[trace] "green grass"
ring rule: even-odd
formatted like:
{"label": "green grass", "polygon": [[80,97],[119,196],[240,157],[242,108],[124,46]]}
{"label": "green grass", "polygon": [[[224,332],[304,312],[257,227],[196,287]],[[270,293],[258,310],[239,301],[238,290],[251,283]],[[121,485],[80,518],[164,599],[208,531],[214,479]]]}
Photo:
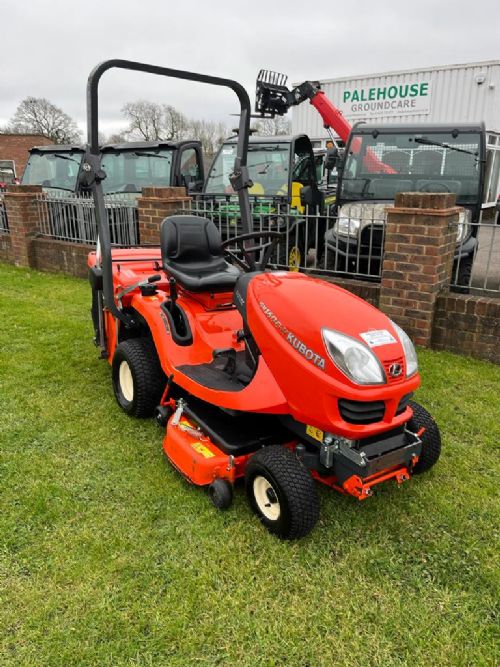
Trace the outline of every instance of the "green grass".
{"label": "green grass", "polygon": [[321,487],[321,520],[310,536],[296,543],[282,543],[267,533],[251,513],[242,488],[237,488],[235,504],[226,514],[215,511],[202,489],[191,487],[163,458],[160,432],[152,422],[132,420],[120,411],[112,394],[109,369],[91,343],[88,284],[81,280],[0,266],[0,665],[7,666],[283,666],[287,667],[497,665],[498,539],[498,468],[500,367],[446,353],[420,350],[423,385],[417,398],[434,414],[443,432],[443,454],[436,468],[400,487],[386,483],[371,500],[361,503]]}

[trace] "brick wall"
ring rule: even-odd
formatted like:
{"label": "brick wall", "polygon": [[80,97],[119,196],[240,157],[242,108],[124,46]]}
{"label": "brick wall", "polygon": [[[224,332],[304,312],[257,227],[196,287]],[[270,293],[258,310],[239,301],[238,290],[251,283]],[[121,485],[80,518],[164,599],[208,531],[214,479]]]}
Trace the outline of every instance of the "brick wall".
{"label": "brick wall", "polygon": [[337,285],[356,295],[377,307],[379,306],[380,294],[380,284],[359,280],[335,277],[336,278],[321,276],[322,279]]}
{"label": "brick wall", "polygon": [[87,260],[88,253],[95,250],[95,246],[83,244],[78,244],[41,237],[36,237],[32,242],[34,261],[34,266],[39,270],[51,272],[61,272],[81,278],[86,278],[88,273]]}
{"label": "brick wall", "polygon": [[174,214],[183,209],[189,209],[191,198],[186,195],[185,187],[147,187],[142,189],[142,195],[138,200],[139,234],[140,242],[144,245],[159,244],[161,223],[166,216]]}
{"label": "brick wall", "polygon": [[9,262],[13,262],[12,247],[10,234],[0,233],[0,261]]}
{"label": "brick wall", "polygon": [[7,134],[0,134],[0,160],[14,160],[16,170],[16,174],[19,180],[22,176],[29,157],[29,150],[35,146],[53,144],[52,140],[41,135]]}
{"label": "brick wall", "polygon": [[403,328],[417,344],[427,346],[431,343],[433,318],[437,296],[450,281],[456,238],[456,225],[461,208],[455,206],[456,195],[449,193],[418,193],[400,193],[396,195],[394,208],[388,209],[385,236],[385,249],[382,266],[380,308]]}
{"label": "brick wall", "polygon": [[500,364],[500,299],[465,295],[444,293],[438,296],[433,326],[432,339],[432,347],[438,349],[445,349],[462,354],[474,356]]}

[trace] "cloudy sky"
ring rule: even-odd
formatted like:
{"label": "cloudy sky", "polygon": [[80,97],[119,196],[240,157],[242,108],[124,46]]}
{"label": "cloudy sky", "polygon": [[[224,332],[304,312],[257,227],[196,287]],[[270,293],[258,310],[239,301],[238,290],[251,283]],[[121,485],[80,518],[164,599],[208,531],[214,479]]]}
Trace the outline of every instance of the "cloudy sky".
{"label": "cloudy sky", "polygon": [[[331,0],[254,0],[250,3],[236,0],[139,0],[0,0],[0,27],[2,56],[0,60],[0,127],[12,116],[20,100],[29,95],[48,98],[85,127],[85,89],[87,76],[93,66],[103,60],[117,57],[233,78],[244,84],[253,99],[256,73],[262,67],[287,73],[292,81],[337,77],[433,65],[500,59],[500,3],[496,0],[413,0],[348,0],[342,3]],[[118,130],[123,124],[119,112],[125,102],[142,98],[172,104],[190,117],[211,119],[234,123],[229,114],[237,110],[234,94],[199,84],[189,84],[147,75],[112,71],[104,75],[101,85],[101,129],[106,133]]]}

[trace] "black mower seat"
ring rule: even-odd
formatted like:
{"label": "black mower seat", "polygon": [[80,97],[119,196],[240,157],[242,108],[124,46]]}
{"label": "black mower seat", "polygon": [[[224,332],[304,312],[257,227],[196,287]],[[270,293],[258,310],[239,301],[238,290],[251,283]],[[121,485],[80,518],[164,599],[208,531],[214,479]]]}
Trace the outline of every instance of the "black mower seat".
{"label": "black mower seat", "polygon": [[179,285],[192,292],[227,292],[232,291],[240,274],[239,270],[224,260],[220,235],[214,223],[206,218],[190,215],[176,215],[165,218],[162,224],[160,236],[163,269],[177,281]]}

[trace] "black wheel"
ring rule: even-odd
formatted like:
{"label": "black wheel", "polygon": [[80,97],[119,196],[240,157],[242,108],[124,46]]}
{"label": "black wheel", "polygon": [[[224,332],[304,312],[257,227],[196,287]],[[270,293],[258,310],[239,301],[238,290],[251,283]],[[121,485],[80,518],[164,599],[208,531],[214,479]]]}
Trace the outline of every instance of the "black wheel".
{"label": "black wheel", "polygon": [[145,338],[136,338],[124,341],[117,346],[113,359],[112,368],[112,379],[115,396],[119,405],[127,414],[137,417],[148,417],[153,415],[155,408],[159,402],[166,383],[166,378],[161,368],[155,347],[151,339]]}
{"label": "black wheel", "polygon": [[441,450],[441,439],[439,429],[435,421],[428,411],[419,404],[411,400],[409,404],[413,411],[413,416],[408,423],[408,427],[411,431],[416,433],[423,427],[426,429],[421,437],[422,443],[422,451],[419,460],[412,470],[414,474],[422,473],[433,467],[439,458]]}
{"label": "black wheel", "polygon": [[471,282],[472,275],[473,259],[472,255],[458,260],[458,271],[456,266],[453,267],[452,278],[456,280],[456,285],[451,285],[451,291],[468,295]]}
{"label": "black wheel", "polygon": [[251,507],[269,531],[284,539],[296,539],[307,535],[314,527],[319,517],[319,500],[313,479],[310,473],[292,452],[281,446],[273,445],[260,450],[250,459],[245,472],[245,485]]}
{"label": "black wheel", "polygon": [[215,507],[220,510],[225,510],[229,508],[233,501],[233,486],[228,480],[217,478],[210,485],[208,490],[210,499]]}
{"label": "black wheel", "polygon": [[167,424],[173,412],[172,408],[168,405],[158,405],[154,411],[154,418],[156,423],[160,428],[164,428]]}

